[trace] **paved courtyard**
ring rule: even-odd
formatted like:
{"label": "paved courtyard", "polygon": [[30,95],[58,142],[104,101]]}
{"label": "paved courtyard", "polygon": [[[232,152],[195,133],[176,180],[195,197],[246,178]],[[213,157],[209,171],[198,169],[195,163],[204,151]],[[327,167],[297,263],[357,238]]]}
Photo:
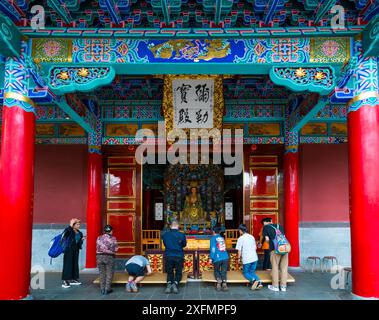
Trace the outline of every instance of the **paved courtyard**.
{"label": "paved courtyard", "polygon": [[196,281],[189,281],[185,286],[181,286],[179,294],[164,294],[164,285],[144,285],[138,293],[127,293],[123,285],[113,285],[114,292],[106,296],[100,295],[98,286],[93,284],[93,280],[97,278],[97,274],[91,273],[82,273],[81,276],[82,285],[65,289],[61,288],[60,273],[47,273],[45,280],[45,289],[32,290],[31,294],[33,299],[38,300],[349,300],[354,299],[348,288],[335,290],[331,288],[331,280],[335,274],[315,272],[316,273],[305,272],[301,270],[289,270],[296,280],[295,284],[289,284],[287,292],[270,292],[265,284],[263,289],[259,291],[251,291],[246,285],[234,284],[229,284],[229,292],[217,292],[214,288],[215,285]]}

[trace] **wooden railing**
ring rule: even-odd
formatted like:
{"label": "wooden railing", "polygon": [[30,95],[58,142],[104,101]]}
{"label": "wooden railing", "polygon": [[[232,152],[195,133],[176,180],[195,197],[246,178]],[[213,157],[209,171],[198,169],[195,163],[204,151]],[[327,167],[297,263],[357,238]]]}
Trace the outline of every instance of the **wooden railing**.
{"label": "wooden railing", "polygon": [[226,246],[229,250],[230,249],[234,248],[237,242],[239,236],[239,232],[238,229],[226,229],[225,232],[225,240]]}
{"label": "wooden railing", "polygon": [[161,247],[160,230],[142,230],[142,249],[144,253],[147,250],[157,250],[161,249]]}

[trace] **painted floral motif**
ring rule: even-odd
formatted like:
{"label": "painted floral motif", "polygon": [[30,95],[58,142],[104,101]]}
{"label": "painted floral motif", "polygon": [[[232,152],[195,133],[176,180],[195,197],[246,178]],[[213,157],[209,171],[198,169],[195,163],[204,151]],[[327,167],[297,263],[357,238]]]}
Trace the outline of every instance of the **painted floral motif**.
{"label": "painted floral motif", "polygon": [[343,63],[349,59],[350,53],[350,42],[349,38],[317,38],[311,38],[311,58],[310,62],[325,63]]}
{"label": "painted floral motif", "polygon": [[334,56],[338,52],[339,48],[340,48],[338,43],[334,40],[326,40],[321,46],[321,51],[328,57]]}
{"label": "painted floral motif", "polygon": [[148,261],[149,260],[152,271],[153,272],[157,272],[162,273],[163,271],[163,254],[148,254],[147,257]]}
{"label": "painted floral motif", "polygon": [[183,272],[186,273],[190,274],[194,274],[194,255],[192,254],[185,254],[184,257],[184,263]]}
{"label": "painted floral motif", "polygon": [[241,57],[236,56],[234,60],[235,63],[268,63],[285,62],[304,63],[309,62],[310,57],[309,53],[310,53],[309,39],[297,38],[280,38],[276,39],[263,39],[241,40],[235,40],[238,41],[244,41],[245,45],[245,54]]}
{"label": "painted floral motif", "polygon": [[75,39],[73,42],[73,61],[81,63],[84,62],[95,62],[118,63],[143,62],[148,62],[147,57],[140,57],[138,54],[138,45],[145,44],[148,42],[141,40],[109,39]]}
{"label": "painted floral motif", "polygon": [[200,253],[199,256],[199,272],[200,274],[204,272],[205,271],[211,271],[214,269],[212,264],[209,261],[209,253]]}
{"label": "painted floral motif", "polygon": [[57,41],[53,40],[49,40],[43,44],[43,49],[45,54],[50,57],[54,57],[58,55],[60,52],[62,48],[61,44]]}
{"label": "painted floral motif", "polygon": [[54,62],[58,63],[63,62],[71,62],[71,57],[72,39],[33,39],[32,45],[33,47],[33,57],[35,62]]}

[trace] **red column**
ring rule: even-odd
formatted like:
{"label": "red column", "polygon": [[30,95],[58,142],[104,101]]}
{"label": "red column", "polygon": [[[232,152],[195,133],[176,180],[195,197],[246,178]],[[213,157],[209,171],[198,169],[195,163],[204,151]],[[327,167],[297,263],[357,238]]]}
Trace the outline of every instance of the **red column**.
{"label": "red column", "polygon": [[101,231],[102,218],[101,215],[102,207],[101,209],[102,197],[102,155],[96,152],[88,152],[88,181],[87,204],[87,227],[86,250],[86,268],[96,268],[96,238],[100,235]]}
{"label": "red column", "polygon": [[299,252],[299,185],[298,181],[299,171],[299,157],[298,152],[286,152],[284,156],[284,227],[286,236],[291,245],[291,251],[289,255],[289,266],[295,267],[299,267],[300,263]]}
{"label": "red column", "polygon": [[32,228],[33,207],[34,173],[35,114],[32,112],[27,112],[13,102],[12,107],[8,107],[5,100],[3,110],[0,168],[0,281],[0,300],[21,299],[26,297],[29,291],[31,262]]}
{"label": "red column", "polygon": [[352,282],[352,290],[354,294],[363,297],[372,297],[379,298],[379,241],[375,238],[376,234],[379,230],[379,105],[373,106],[366,105],[361,107],[356,111],[349,112],[348,117],[349,168],[350,174],[350,206],[351,240],[352,266],[353,273]]}

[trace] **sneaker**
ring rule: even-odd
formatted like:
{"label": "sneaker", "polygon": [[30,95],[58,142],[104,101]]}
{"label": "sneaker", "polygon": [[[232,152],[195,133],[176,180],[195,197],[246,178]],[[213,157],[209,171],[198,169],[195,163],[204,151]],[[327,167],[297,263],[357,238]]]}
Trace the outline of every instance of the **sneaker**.
{"label": "sneaker", "polygon": [[222,282],[221,281],[217,281],[216,288],[217,291],[221,291],[222,287]]}
{"label": "sneaker", "polygon": [[128,292],[132,292],[131,283],[132,282],[128,282],[126,285],[126,291]]}
{"label": "sneaker", "polygon": [[286,286],[280,286],[280,290],[283,292],[286,292],[287,288]]}
{"label": "sneaker", "polygon": [[82,283],[80,281],[76,280],[72,280],[71,282],[70,280],[70,285],[81,285]]}
{"label": "sneaker", "polygon": [[67,281],[63,281],[62,284],[62,288],[70,288],[70,283]]}
{"label": "sneaker", "polygon": [[223,282],[222,283],[222,290],[224,291],[228,291],[228,289],[226,281],[225,281]]}
{"label": "sneaker", "polygon": [[134,282],[132,282],[130,286],[131,286],[131,288],[132,292],[137,293],[138,292],[138,288],[136,283]]}
{"label": "sneaker", "polygon": [[262,289],[263,287],[262,283],[260,282],[262,281],[256,281],[258,282],[257,289],[258,290]]}
{"label": "sneaker", "polygon": [[170,283],[168,283],[166,288],[165,293],[168,294],[172,293],[172,286],[174,286]]}
{"label": "sneaker", "polygon": [[174,294],[178,294],[179,292],[177,283],[175,282],[172,286],[172,291]]}
{"label": "sneaker", "polygon": [[279,292],[279,287],[271,285],[268,285],[268,289],[275,292]]}

